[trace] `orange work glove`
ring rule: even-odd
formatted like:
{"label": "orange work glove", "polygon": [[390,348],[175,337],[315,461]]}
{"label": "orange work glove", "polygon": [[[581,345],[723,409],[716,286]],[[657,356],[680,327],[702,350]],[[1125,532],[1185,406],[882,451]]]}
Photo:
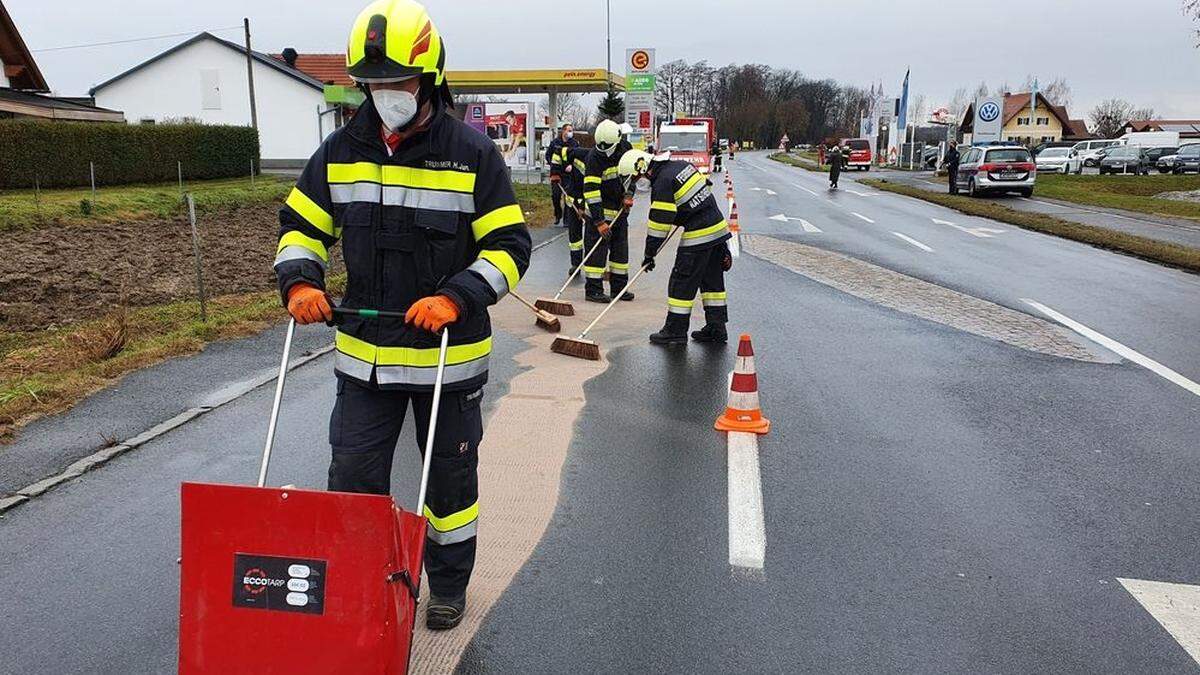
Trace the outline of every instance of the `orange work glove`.
{"label": "orange work glove", "polygon": [[606,221],[599,221],[597,224],[597,228],[598,232],[603,238],[608,239],[611,229],[611,224]]}
{"label": "orange work glove", "polygon": [[434,333],[440,332],[445,325],[457,321],[460,315],[460,309],[449,297],[442,295],[435,295],[419,299],[410,307],[405,316],[405,321]]}
{"label": "orange work glove", "polygon": [[324,291],[309,284],[303,283],[298,283],[289,288],[287,308],[292,317],[300,324],[308,324],[329,321],[333,318],[332,308],[328,297]]}

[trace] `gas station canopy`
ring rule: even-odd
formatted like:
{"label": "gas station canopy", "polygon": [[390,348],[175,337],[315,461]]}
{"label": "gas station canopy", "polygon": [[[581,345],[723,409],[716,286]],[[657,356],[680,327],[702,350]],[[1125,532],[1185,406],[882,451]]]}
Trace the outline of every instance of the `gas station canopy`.
{"label": "gas station canopy", "polygon": [[607,92],[610,80],[615,91],[625,91],[625,78],[612,73],[607,74],[604,68],[590,69],[550,70],[493,70],[447,71],[446,78],[453,92],[467,94],[501,94],[582,93]]}

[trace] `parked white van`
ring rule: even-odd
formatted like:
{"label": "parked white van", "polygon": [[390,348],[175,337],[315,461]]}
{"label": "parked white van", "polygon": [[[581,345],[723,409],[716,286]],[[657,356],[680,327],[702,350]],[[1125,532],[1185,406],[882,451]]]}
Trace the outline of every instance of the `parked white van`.
{"label": "parked white van", "polygon": [[1125,140],[1119,139],[1094,139],[1076,143],[1073,148],[1082,160],[1084,166],[1091,167],[1098,166],[1099,160],[1096,155],[1101,150],[1116,145],[1123,145]]}

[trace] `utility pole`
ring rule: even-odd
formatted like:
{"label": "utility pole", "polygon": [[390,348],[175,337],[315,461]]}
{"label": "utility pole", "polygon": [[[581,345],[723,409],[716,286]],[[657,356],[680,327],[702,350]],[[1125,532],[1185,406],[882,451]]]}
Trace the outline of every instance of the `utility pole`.
{"label": "utility pole", "polygon": [[248,18],[244,18],[245,50],[246,54],[248,77],[248,84],[250,108],[251,120],[251,125],[257,132],[258,128],[255,91],[253,73],[253,60],[251,46],[250,26]]}
{"label": "utility pole", "polygon": [[608,93],[611,97],[612,93],[611,66],[611,0],[606,0],[606,78]]}

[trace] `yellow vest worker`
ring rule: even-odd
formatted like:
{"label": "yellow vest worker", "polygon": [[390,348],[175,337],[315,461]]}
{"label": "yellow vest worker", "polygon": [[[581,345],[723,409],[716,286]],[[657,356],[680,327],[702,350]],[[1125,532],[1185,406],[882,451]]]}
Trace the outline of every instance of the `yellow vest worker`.
{"label": "yellow vest worker", "polygon": [[336,334],[337,397],[330,425],[331,462],[327,487],[331,490],[389,494],[392,457],[409,403],[413,407],[418,439],[426,436],[439,349],[439,330],[449,326],[450,343],[424,515],[429,519],[425,565],[432,593],[425,618],[430,629],[451,629],[461,621],[476,548],[478,448],[482,435],[480,404],[492,343],[488,308],[515,287],[528,267],[532,245],[503,160],[493,143],[446,112],[453,105],[444,76],[444,43],[423,6],[410,0],[378,0],[363,10],[353,25],[347,50],[347,70],[368,98],[349,123],[329,136],[310,160],[280,214],[282,228],[274,266],[290,313],[303,324],[333,317],[324,288],[329,248],[340,241],[348,277],[344,307],[405,312],[405,320],[346,317]]}

